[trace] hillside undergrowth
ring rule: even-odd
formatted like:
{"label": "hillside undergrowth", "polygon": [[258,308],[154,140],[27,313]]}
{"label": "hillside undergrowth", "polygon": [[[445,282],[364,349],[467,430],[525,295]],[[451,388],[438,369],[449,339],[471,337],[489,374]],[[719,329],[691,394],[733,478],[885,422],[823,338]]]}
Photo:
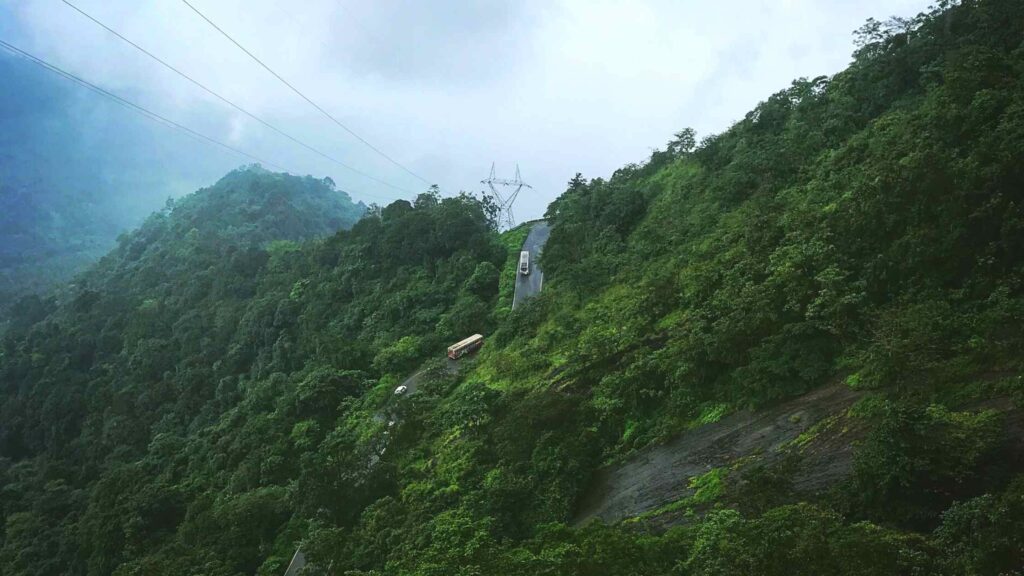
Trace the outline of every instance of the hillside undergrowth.
{"label": "hillside undergrowth", "polygon": [[[699,140],[687,129],[643,164],[625,166],[607,179],[575,177],[545,215],[553,230],[543,252],[544,292],[511,312],[507,280],[524,229],[498,235],[493,202],[431,194],[370,209],[351,229],[309,242],[287,237],[306,223],[278,220],[272,194],[228,222],[214,206],[216,194],[197,194],[192,205],[157,215],[54,301],[30,298],[19,304],[1,344],[0,561],[13,574],[279,574],[298,545],[315,568],[348,575],[848,574],[1012,574],[1024,567],[1024,490],[1020,437],[1005,420],[1022,402],[1024,285],[1024,6],[1012,0],[979,0],[942,5],[915,18],[865,24],[850,68],[830,78],[801,79],[766,100],[727,131]],[[669,530],[650,528],[642,517],[624,524],[570,524],[600,467],[739,410],[764,408],[827,384],[852,386],[865,395],[842,421],[858,428],[853,471],[843,483],[811,496],[793,491],[789,467],[763,469],[735,484],[733,471],[679,480],[701,495],[677,507],[701,509]],[[442,362],[445,345],[479,331],[488,343],[454,375]],[[426,369],[416,394],[396,397],[392,386],[420,368]],[[1011,406],[1001,413],[985,407],[992,400]],[[261,173],[255,184],[285,178]]]}

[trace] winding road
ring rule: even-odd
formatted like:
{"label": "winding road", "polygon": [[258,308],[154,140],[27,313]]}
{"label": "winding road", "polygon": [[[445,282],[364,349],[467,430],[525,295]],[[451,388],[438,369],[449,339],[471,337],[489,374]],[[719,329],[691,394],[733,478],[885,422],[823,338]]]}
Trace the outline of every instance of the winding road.
{"label": "winding road", "polygon": [[[512,304],[513,310],[517,305],[541,292],[543,282],[543,273],[538,264],[538,258],[550,234],[550,225],[545,221],[541,220],[534,224],[524,242],[522,249],[530,252],[530,274],[524,275],[516,273],[515,291]],[[295,553],[284,576],[297,576],[302,572],[306,564],[305,556],[300,547]],[[401,383],[406,389],[405,396],[415,394],[421,379],[425,374],[426,370],[420,370]],[[373,466],[378,462],[388,444],[389,437],[385,433],[377,452],[371,456],[369,465]],[[446,368],[450,373],[458,372],[458,362],[454,360],[448,360]],[[374,416],[378,421],[383,422],[391,419],[392,415],[382,412]]]}
{"label": "winding road", "polygon": [[541,220],[534,224],[525,240],[521,250],[530,251],[530,271],[529,275],[516,274],[515,288],[512,306],[513,310],[518,305],[541,291],[543,283],[543,273],[538,264],[538,258],[550,234],[551,226],[545,221]]}

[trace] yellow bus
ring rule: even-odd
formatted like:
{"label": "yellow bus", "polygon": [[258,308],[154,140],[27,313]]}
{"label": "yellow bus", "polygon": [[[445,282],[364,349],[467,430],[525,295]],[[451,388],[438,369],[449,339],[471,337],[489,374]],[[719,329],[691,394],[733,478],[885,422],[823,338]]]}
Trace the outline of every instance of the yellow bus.
{"label": "yellow bus", "polygon": [[448,347],[447,354],[449,358],[455,360],[460,358],[466,354],[476,351],[482,346],[483,340],[483,336],[479,334],[475,334]]}

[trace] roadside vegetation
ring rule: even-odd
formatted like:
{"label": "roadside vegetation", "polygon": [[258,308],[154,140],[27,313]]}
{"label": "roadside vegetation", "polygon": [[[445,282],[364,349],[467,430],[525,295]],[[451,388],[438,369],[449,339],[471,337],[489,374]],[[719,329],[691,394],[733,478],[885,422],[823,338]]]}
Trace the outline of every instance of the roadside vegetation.
{"label": "roadside vegetation", "polygon": [[[554,229],[543,253],[544,293],[511,312],[508,280],[525,228],[498,235],[493,204],[467,195],[443,199],[433,193],[371,209],[352,228],[318,241],[281,241],[277,234],[306,224],[277,222],[270,204],[255,203],[237,222],[205,207],[220,185],[154,217],[56,299],[29,298],[15,306],[0,349],[0,564],[11,574],[279,574],[299,544],[317,569],[348,575],[866,574],[1012,574],[1024,569],[1024,476],[1020,430],[1008,425],[1024,398],[1024,4],[1009,0],[979,0],[943,4],[918,18],[865,24],[851,66],[834,77],[796,80],[722,134],[699,140],[687,129],[643,164],[626,166],[606,180],[575,177],[545,216]],[[599,467],[743,408],[758,409],[837,381],[865,394],[841,421],[862,427],[850,477],[820,494],[794,493],[791,461],[735,480],[732,466],[678,480],[695,494],[665,509],[693,511],[668,530],[649,526],[644,516],[626,523],[573,525],[574,513]],[[484,349],[454,376],[439,361],[446,345],[478,331],[488,337]],[[395,397],[393,387],[427,361],[427,374],[413,395]],[[825,424],[796,440],[794,454],[825,431]],[[286,177],[253,172],[252,186]],[[397,418],[391,430],[379,415],[385,409]]]}

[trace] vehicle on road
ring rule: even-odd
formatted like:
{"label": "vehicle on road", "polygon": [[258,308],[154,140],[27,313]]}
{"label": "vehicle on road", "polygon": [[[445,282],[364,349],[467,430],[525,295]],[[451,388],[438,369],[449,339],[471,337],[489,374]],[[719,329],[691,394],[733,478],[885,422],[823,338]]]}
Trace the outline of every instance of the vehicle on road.
{"label": "vehicle on road", "polygon": [[530,271],[530,256],[529,251],[521,251],[519,263],[519,273],[523,275],[529,275]]}
{"label": "vehicle on road", "polygon": [[474,352],[482,346],[483,340],[483,336],[479,334],[475,334],[448,347],[447,354],[449,358],[455,360],[460,358],[466,354]]}
{"label": "vehicle on road", "polygon": [[394,390],[394,394],[397,395],[401,395],[406,393],[408,389],[408,387],[404,385],[400,385]]}

